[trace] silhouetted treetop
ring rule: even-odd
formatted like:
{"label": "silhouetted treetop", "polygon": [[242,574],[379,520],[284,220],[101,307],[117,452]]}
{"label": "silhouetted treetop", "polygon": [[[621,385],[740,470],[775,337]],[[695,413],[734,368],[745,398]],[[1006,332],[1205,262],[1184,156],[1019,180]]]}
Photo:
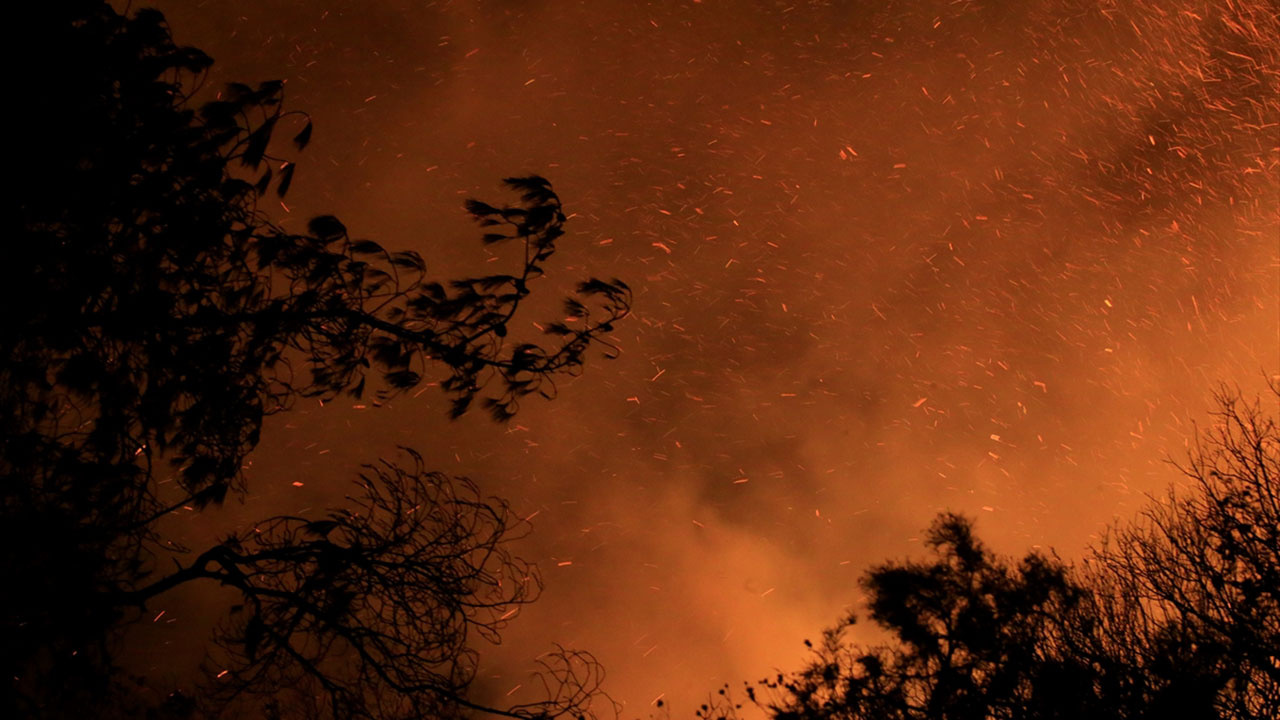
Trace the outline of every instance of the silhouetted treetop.
{"label": "silhouetted treetop", "polygon": [[546,700],[501,710],[469,701],[467,691],[477,671],[476,636],[493,643],[522,605],[535,601],[543,585],[536,568],[511,554],[510,543],[527,531],[527,524],[513,517],[505,501],[481,495],[471,481],[425,470],[421,457],[406,449],[406,463],[383,462],[366,468],[349,503],[318,518],[275,516],[227,538],[174,573],[127,593],[127,602],[142,604],[181,583],[209,579],[238,592],[241,598],[219,630],[216,649],[206,663],[213,698],[230,704],[255,695],[274,705],[293,708],[287,715],[378,720],[386,718],[457,717],[473,710],[519,718],[587,715],[598,694],[601,672],[590,654],[560,650],[544,656],[542,670],[548,689]]}
{"label": "silhouetted treetop", "polygon": [[[201,51],[174,46],[160,13],[145,10],[125,18],[103,3],[73,2],[27,11],[44,56],[21,80],[30,100],[19,145],[21,235],[0,250],[3,267],[23,268],[0,286],[6,306],[27,310],[4,315],[0,347],[11,360],[4,367],[6,462],[67,463],[127,476],[101,482],[92,502],[115,517],[138,523],[164,508],[134,476],[159,456],[179,469],[186,503],[220,502],[237,476],[245,453],[257,443],[262,417],[287,408],[298,397],[364,393],[372,372],[379,400],[432,378],[452,399],[452,415],[462,414],[478,396],[498,420],[508,418],[527,394],[554,394],[554,375],[578,371],[591,344],[598,343],[629,310],[630,293],[620,281],[586,280],[569,304],[566,321],[546,324],[549,344],[508,341],[508,326],[556,248],[565,220],[558,197],[542,177],[510,178],[507,183],[521,194],[521,206],[497,207],[473,201],[467,207],[490,230],[485,241],[509,240],[523,247],[523,259],[512,273],[441,282],[430,281],[425,261],[415,251],[388,251],[373,241],[354,239],[335,217],[316,217],[303,234],[284,231],[258,209],[258,200],[271,184],[283,195],[295,166],[271,154],[273,131],[293,123],[297,147],[305,146],[312,130],[304,115],[282,110],[283,84],[231,85],[215,101],[193,109],[191,99],[211,61]],[[240,170],[266,167],[256,181],[242,179]]]}
{"label": "silhouetted treetop", "polygon": [[[746,688],[748,698],[775,720],[967,720],[1059,718],[1266,720],[1280,716],[1280,436],[1274,416],[1226,389],[1219,391],[1215,426],[1200,434],[1181,470],[1191,488],[1152,502],[1135,521],[1117,524],[1081,567],[1072,567],[1053,557],[1033,552],[1016,563],[991,553],[975,537],[971,521],[952,514],[940,515],[926,537],[931,556],[923,560],[886,563],[873,568],[863,579],[869,617],[890,635],[885,644],[867,647],[848,640],[853,614],[825,633],[808,665],[796,673],[782,673]],[[707,718],[737,718],[739,709],[725,691],[698,714]],[[1270,400],[1280,399],[1274,386]]]}
{"label": "silhouetted treetop", "polygon": [[1053,558],[1033,553],[1015,564],[998,557],[977,540],[967,519],[946,513],[937,519],[925,537],[932,554],[928,560],[886,563],[871,570],[863,580],[870,618],[891,634],[891,644],[867,648],[847,645],[843,636],[855,622],[853,614],[825,634],[815,650],[816,659],[800,673],[779,676],[762,684],[764,693],[749,687],[752,698],[760,697],[773,717],[785,720],[825,717],[862,718],[1050,718],[1107,717],[1106,704],[1093,693],[1093,665],[1067,651],[1072,641],[1061,622],[1080,613],[1084,591],[1070,580],[1068,568]]}
{"label": "silhouetted treetop", "polygon": [[1147,676],[1161,679],[1152,693],[1153,716],[1183,714],[1188,717],[1269,718],[1280,716],[1280,436],[1275,409],[1280,406],[1280,386],[1273,385],[1267,410],[1259,400],[1245,400],[1234,390],[1219,388],[1212,425],[1198,432],[1184,462],[1177,463],[1186,486],[1150,504],[1134,521],[1113,527],[1086,567],[1089,585],[1094,588],[1107,636],[1130,653],[1126,657]]}
{"label": "silhouetted treetop", "polygon": [[[103,635],[123,618],[122,600],[142,591],[157,557],[171,549],[156,534],[156,522],[174,510],[218,504],[245,481],[241,471],[267,416],[289,409],[298,398],[372,395],[375,403],[426,383],[440,385],[456,418],[477,401],[499,421],[510,417],[528,395],[554,396],[556,379],[580,371],[593,344],[614,355],[608,334],[629,311],[631,292],[620,280],[586,279],[539,337],[514,333],[511,325],[563,236],[566,216],[549,181],[535,176],[505,180],[520,199],[508,207],[469,201],[466,208],[486,230],[483,243],[508,243],[511,257],[504,274],[434,281],[423,256],[352,236],[339,219],[322,214],[297,233],[272,222],[261,201],[288,193],[296,165],[284,155],[307,147],[313,128],[306,113],[284,110],[284,83],[230,84],[206,103],[198,101],[212,61],[200,50],[175,45],[162,15],[151,9],[123,15],[101,1],[20,4],[14,16],[24,62],[11,81],[17,235],[0,246],[0,305],[0,507],[7,572],[31,585],[3,602],[7,678],[73,653],[86,666],[110,666]],[[220,544],[198,575],[217,567],[225,583],[243,563],[282,562],[262,537],[257,550],[232,562],[232,545]],[[305,528],[282,521],[273,526],[282,548],[319,550],[323,538],[302,542]]]}

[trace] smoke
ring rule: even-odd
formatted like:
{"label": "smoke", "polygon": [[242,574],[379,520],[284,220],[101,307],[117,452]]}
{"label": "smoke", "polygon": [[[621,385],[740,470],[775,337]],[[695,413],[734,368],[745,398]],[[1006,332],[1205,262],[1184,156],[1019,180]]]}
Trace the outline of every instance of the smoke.
{"label": "smoke", "polygon": [[[496,201],[499,177],[535,172],[553,179],[574,219],[542,293],[552,297],[584,275],[620,276],[636,288],[636,315],[617,329],[623,359],[593,363],[550,404],[532,404],[506,429],[475,417],[449,425],[433,392],[377,408],[311,407],[280,419],[254,457],[251,497],[221,516],[226,525],[335,502],[358,464],[412,445],[443,471],[469,475],[534,518],[523,552],[542,566],[548,589],[510,628],[502,648],[484,649],[483,691],[500,696],[524,681],[529,659],[558,642],[597,653],[628,716],[645,716],[660,696],[680,717],[717,688],[797,665],[803,646],[858,599],[857,578],[871,563],[919,550],[917,534],[943,508],[978,516],[981,534],[1006,553],[1042,546],[1076,556],[1103,525],[1177,478],[1163,460],[1180,454],[1219,380],[1252,390],[1280,366],[1280,236],[1276,130],[1280,24],[1265,2],[1028,2],[746,3],[382,2],[163,4],[179,40],[205,48],[219,61],[217,80],[287,78],[290,105],[310,111],[317,127],[282,218],[333,211],[360,234],[421,251],[443,277],[487,261],[458,205],[468,195]],[[186,615],[215,613],[212,601]]]}

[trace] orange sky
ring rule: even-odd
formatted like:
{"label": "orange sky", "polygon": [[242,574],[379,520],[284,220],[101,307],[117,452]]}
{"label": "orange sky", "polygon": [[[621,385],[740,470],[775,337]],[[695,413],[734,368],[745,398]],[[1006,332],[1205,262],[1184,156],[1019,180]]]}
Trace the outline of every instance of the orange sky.
{"label": "orange sky", "polygon": [[[450,425],[434,391],[377,409],[314,406],[275,420],[253,458],[249,499],[222,512],[226,524],[338,502],[357,465],[411,444],[439,469],[469,476],[534,519],[522,552],[542,566],[548,590],[511,628],[501,651],[486,651],[481,691],[504,695],[553,641],[596,652],[628,717],[647,716],[661,695],[685,718],[710,691],[798,664],[804,637],[814,637],[857,598],[856,578],[873,562],[920,551],[918,534],[944,508],[975,515],[981,535],[1007,553],[1038,546],[1077,556],[1104,525],[1177,478],[1163,459],[1179,454],[1219,380],[1256,392],[1280,366],[1280,98],[1280,25],[1265,0],[792,2],[413,2],[409,0],[204,2],[161,1],[178,41],[202,47],[218,61],[214,81],[286,79],[289,106],[310,111],[317,127],[280,218],[297,226],[313,213],[337,213],[355,233],[423,253],[442,277],[489,261],[460,205],[466,196],[501,201],[500,177],[537,172],[551,179],[574,218],[539,292],[551,299],[586,275],[619,276],[636,288],[635,315],[618,328],[621,360],[593,363],[551,403],[530,403],[506,429],[476,415]],[[175,599],[176,634],[215,602]]]}

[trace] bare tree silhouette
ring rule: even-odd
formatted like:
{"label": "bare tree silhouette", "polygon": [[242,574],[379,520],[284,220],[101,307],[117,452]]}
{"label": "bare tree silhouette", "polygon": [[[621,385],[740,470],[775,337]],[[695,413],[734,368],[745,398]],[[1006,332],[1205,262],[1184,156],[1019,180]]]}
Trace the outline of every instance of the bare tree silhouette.
{"label": "bare tree silhouette", "polygon": [[218,634],[218,651],[209,658],[212,696],[230,705],[245,695],[262,695],[280,705],[310,709],[311,716],[341,718],[451,717],[472,709],[510,717],[584,716],[598,697],[600,672],[589,654],[560,651],[542,659],[550,696],[542,702],[502,709],[488,708],[466,699],[476,668],[475,635],[496,643],[499,632],[522,605],[535,600],[542,585],[536,568],[512,555],[507,544],[525,528],[500,499],[482,496],[469,481],[426,471],[419,455],[405,450],[410,460],[404,465],[387,462],[368,467],[348,505],[329,512],[322,520],[278,515],[202,553],[190,565],[125,595],[139,605],[181,583],[208,579],[240,592],[242,599]]}
{"label": "bare tree silhouette", "polygon": [[[1280,430],[1258,401],[1246,401],[1236,392],[1224,387],[1217,392],[1218,408],[1212,425],[1197,436],[1185,462],[1178,465],[1189,486],[1151,504],[1135,522],[1115,527],[1092,559],[1090,579],[1098,589],[1107,638],[1117,647],[1128,649],[1131,664],[1162,680],[1151,691],[1153,714],[1239,718],[1280,716]],[[1273,387],[1272,399],[1280,401],[1280,387]]]}

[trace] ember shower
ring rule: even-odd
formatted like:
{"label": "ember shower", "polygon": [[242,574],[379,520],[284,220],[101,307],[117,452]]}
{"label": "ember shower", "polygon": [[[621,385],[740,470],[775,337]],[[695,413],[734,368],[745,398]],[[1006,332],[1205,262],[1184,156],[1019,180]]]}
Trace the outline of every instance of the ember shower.
{"label": "ember shower", "polygon": [[[622,360],[594,363],[551,404],[529,404],[505,431],[477,417],[450,424],[432,391],[379,408],[325,407],[291,414],[270,429],[251,467],[256,495],[223,513],[226,526],[268,513],[325,507],[357,464],[412,444],[438,469],[471,476],[533,517],[534,531],[522,551],[547,573],[548,592],[511,627],[501,648],[483,648],[482,692],[501,696],[527,680],[528,660],[556,642],[595,651],[610,673],[609,689],[638,717],[663,695],[679,717],[717,687],[796,665],[809,638],[857,600],[855,579],[870,562],[919,551],[916,533],[944,507],[977,516],[980,531],[1004,552],[1051,546],[1071,557],[1112,517],[1126,515],[1175,478],[1163,459],[1180,453],[1218,380],[1254,392],[1280,365],[1280,125],[1280,20],[1266,0],[775,2],[201,2],[161,1],[179,41],[203,47],[219,61],[212,81],[286,79],[289,105],[312,112],[317,129],[281,218],[288,224],[325,211],[388,246],[420,249],[441,277],[475,262],[475,231],[458,209],[464,196],[494,197],[499,177],[536,172],[552,179],[574,218],[548,287],[589,273],[624,278],[636,288],[636,317],[619,329]],[[173,600],[174,625],[149,629],[151,639],[184,650],[179,631],[213,615],[222,598],[189,594]]]}

